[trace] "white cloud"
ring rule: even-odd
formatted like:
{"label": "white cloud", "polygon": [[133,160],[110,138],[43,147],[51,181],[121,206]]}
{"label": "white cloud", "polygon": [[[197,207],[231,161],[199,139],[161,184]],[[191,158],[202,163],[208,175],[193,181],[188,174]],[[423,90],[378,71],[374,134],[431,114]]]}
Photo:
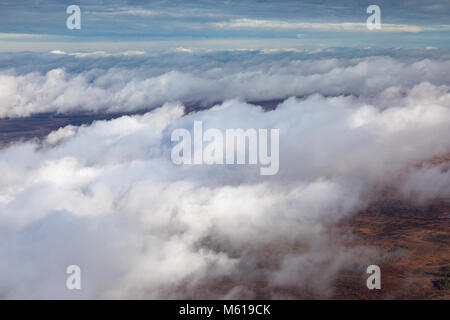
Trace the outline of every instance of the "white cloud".
{"label": "white cloud", "polygon": [[[74,73],[56,67],[45,73],[4,70],[0,76],[1,115],[22,116],[35,112],[128,111],[165,105],[142,115],[125,116],[78,127],[68,126],[54,131],[40,141],[17,142],[0,150],[0,274],[9,274],[0,287],[0,297],[5,298],[225,298],[285,297],[292,288],[319,298],[332,294],[332,283],[341,270],[375,261],[379,253],[365,246],[346,248],[346,239],[335,229],[338,222],[365,208],[385,188],[396,190],[400,197],[426,202],[450,195],[448,171],[445,165],[416,166],[428,159],[450,153],[450,90],[448,83],[449,62],[444,59],[396,59],[387,57],[271,60],[272,55],[251,52],[252,60],[232,60],[222,65],[206,59],[193,65],[177,60],[179,67],[171,71],[155,62],[147,70],[139,59],[138,67],[97,68],[105,57],[92,56],[74,60],[95,65]],[[202,120],[206,128],[280,128],[280,170],[276,176],[261,177],[257,166],[175,166],[170,159],[172,129],[179,128],[191,130],[194,120]],[[82,268],[83,290],[76,293],[64,289],[66,266],[78,264]],[[285,98],[292,95],[303,96],[287,98],[271,111],[238,100]],[[182,103],[176,101],[220,102],[214,107],[186,115]],[[110,56],[106,59],[129,59],[122,56]],[[189,60],[195,55],[183,54]]]}
{"label": "white cloud", "polygon": [[22,39],[24,40],[33,39],[45,37],[47,37],[50,35],[40,34],[32,34],[14,33],[0,33],[0,39],[2,39],[2,38],[7,40],[12,39]]}
{"label": "white cloud", "polygon": [[[436,86],[447,84],[450,79],[447,71],[450,67],[450,62],[429,59],[415,60],[405,62],[389,57],[376,57],[345,59],[295,60],[273,61],[269,51],[263,51],[262,60],[248,68],[243,68],[244,62],[240,63],[233,61],[223,65],[206,61],[197,63],[195,69],[186,64],[179,68],[167,68],[158,66],[154,69],[138,68],[123,68],[91,69],[77,73],[71,73],[61,68],[56,68],[44,73],[33,72],[17,75],[14,69],[0,72],[0,117],[18,117],[40,112],[63,112],[80,111],[125,112],[155,108],[169,101],[180,101],[186,104],[198,104],[204,106],[220,101],[236,98],[248,101],[258,101],[282,99],[291,96],[306,96],[317,93],[329,96],[347,95],[364,96],[372,96],[392,87],[400,92],[426,81]],[[110,54],[94,52],[95,53],[74,53],[75,57],[112,59],[123,54],[105,56]]]}
{"label": "white cloud", "polygon": [[135,56],[144,55],[145,53],[144,51],[134,50],[120,52],[116,53],[112,53],[105,51],[82,52],[67,52],[60,50],[53,50],[49,52],[53,54],[74,56],[79,58],[88,57],[102,57],[119,56],[123,55],[124,56]]}
{"label": "white cloud", "polygon": [[[317,23],[295,22],[291,22],[271,20],[243,19],[233,19],[229,21],[212,23],[212,26],[217,28],[232,29],[267,29],[290,30],[320,31],[327,32],[344,32],[365,31],[369,31],[367,27],[366,23],[352,23],[348,22],[340,23]],[[387,24],[383,23],[381,29],[376,30],[380,32],[419,32],[432,29],[429,27],[424,27],[412,25],[398,24]]]}
{"label": "white cloud", "polygon": [[[74,298],[62,287],[64,268],[73,263],[80,265],[86,277],[81,298],[98,298],[256,297],[252,282],[257,278],[266,283],[273,297],[282,297],[284,288],[293,288],[290,278],[295,277],[295,287],[320,296],[331,294],[331,284],[338,272],[355,264],[361,265],[377,257],[377,252],[363,247],[345,250],[344,239],[329,231],[342,219],[364,208],[380,187],[398,184],[395,174],[424,159],[450,151],[450,109],[441,95],[446,90],[426,84],[412,89],[391,107],[383,109],[354,98],[343,97],[327,98],[316,95],[303,100],[289,99],[271,112],[233,100],[219,107],[184,116],[182,106],[173,103],[141,116],[125,116],[111,121],[100,121],[74,130],[70,127],[51,133],[46,140],[56,142],[39,147],[36,142],[19,143],[0,151],[0,169],[8,174],[0,178],[0,242],[9,244],[1,247],[0,271],[9,273],[0,293],[4,298]],[[280,173],[268,179],[260,176],[256,167],[240,166],[175,166],[170,160],[170,132],[175,128],[183,127],[192,130],[193,120],[203,120],[207,126],[222,129],[229,127],[280,128]],[[438,180],[445,186],[447,172],[432,171],[432,178],[424,179],[418,170],[419,177],[406,184],[428,198],[447,195],[448,188],[428,188]],[[301,246],[298,252],[285,249],[267,259],[266,251],[272,248],[288,248],[293,245]],[[212,284],[227,278],[232,286],[226,291]],[[429,91],[428,99],[411,102],[411,98]],[[22,286],[16,286],[20,278]]]}
{"label": "white cloud", "polygon": [[175,49],[177,51],[191,53],[193,52],[193,49],[187,48],[179,47]]}

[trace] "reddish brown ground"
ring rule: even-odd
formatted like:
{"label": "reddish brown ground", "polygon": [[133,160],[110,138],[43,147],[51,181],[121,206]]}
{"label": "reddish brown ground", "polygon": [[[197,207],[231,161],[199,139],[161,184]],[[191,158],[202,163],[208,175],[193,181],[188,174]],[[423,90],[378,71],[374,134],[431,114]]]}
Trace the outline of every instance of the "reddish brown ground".
{"label": "reddish brown ground", "polygon": [[339,299],[450,299],[450,290],[440,290],[432,282],[449,276],[449,272],[443,269],[450,266],[450,199],[441,200],[425,208],[418,208],[394,199],[384,199],[354,217],[348,223],[357,237],[354,241],[358,243],[376,247],[385,253],[385,259],[381,258],[379,264],[382,275],[382,290],[367,290],[365,283],[367,276],[363,276],[359,273],[344,273],[336,279],[334,298]]}
{"label": "reddish brown ground", "polygon": [[[357,273],[345,273],[338,277],[335,283],[335,291],[333,297],[337,299],[450,299],[450,289],[441,289],[433,282],[447,278],[450,282],[450,198],[436,200],[432,203],[425,206],[414,204],[397,199],[388,192],[366,210],[361,212],[343,224],[350,227],[356,236],[355,243],[362,244],[378,248],[381,252],[380,265],[382,276],[382,290],[368,290],[364,284],[368,275],[361,276]],[[450,153],[441,157],[437,157],[425,162],[430,165],[450,164]]]}

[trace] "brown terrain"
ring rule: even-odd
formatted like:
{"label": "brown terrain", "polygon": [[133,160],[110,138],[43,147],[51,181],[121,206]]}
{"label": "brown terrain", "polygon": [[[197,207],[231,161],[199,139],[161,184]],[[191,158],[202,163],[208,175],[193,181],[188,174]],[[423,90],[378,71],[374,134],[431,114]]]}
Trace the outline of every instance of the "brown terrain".
{"label": "brown terrain", "polygon": [[[363,244],[378,248],[381,253],[379,264],[382,276],[382,290],[368,290],[365,285],[366,275],[361,279],[359,275],[347,273],[337,279],[335,287],[335,298],[340,299],[450,299],[450,198],[437,199],[432,203],[425,205],[412,204],[403,200],[397,199],[391,193],[387,192],[365,210],[343,223],[348,225],[356,236],[355,240],[359,245]],[[446,164],[450,165],[450,154],[431,159],[425,163],[433,165]]]}
{"label": "brown terrain", "polygon": [[380,259],[377,263],[381,270],[381,290],[368,290],[365,284],[366,279],[369,275],[362,276],[361,273],[344,273],[336,280],[334,298],[339,299],[450,299],[450,293],[450,199],[442,199],[424,208],[419,208],[389,196],[385,196],[366,210],[359,213],[347,222],[356,236],[355,242],[359,245],[366,245],[376,247],[380,250]]}

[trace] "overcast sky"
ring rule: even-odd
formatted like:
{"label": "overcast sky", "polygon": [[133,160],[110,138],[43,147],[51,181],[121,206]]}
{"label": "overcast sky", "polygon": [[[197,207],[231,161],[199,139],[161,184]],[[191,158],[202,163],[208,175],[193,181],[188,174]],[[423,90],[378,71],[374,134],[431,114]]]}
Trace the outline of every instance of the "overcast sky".
{"label": "overcast sky", "polygon": [[[80,50],[141,50],[161,48],[165,49],[178,47],[220,49],[310,48],[345,46],[350,47],[448,47],[450,30],[450,1],[417,1],[376,1],[372,0],[320,1],[209,1],[205,0],[189,1],[66,1],[47,0],[31,1],[1,0],[0,5],[0,51],[30,50],[45,51],[58,49],[75,51]],[[367,6],[375,4],[381,8],[382,30],[372,32],[366,28]],[[66,26],[66,7],[73,4],[79,5],[81,9],[81,30],[68,30]]]}

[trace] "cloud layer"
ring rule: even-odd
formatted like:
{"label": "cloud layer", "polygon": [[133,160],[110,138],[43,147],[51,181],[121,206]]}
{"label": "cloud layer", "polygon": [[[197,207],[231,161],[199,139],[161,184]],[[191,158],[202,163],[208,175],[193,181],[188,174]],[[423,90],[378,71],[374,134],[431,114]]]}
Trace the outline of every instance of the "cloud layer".
{"label": "cloud layer", "polygon": [[[316,93],[328,96],[350,95],[368,97],[377,95],[390,88],[395,91],[405,91],[423,82],[428,82],[438,87],[450,83],[450,60],[420,58],[398,59],[387,56],[372,56],[361,58],[324,58],[319,55],[308,58],[308,52],[297,55],[293,54],[277,59],[280,55],[265,54],[261,52],[252,52],[239,55],[203,54],[198,57],[189,52],[179,52],[168,57],[169,62],[181,58],[176,64],[162,63],[157,60],[166,59],[163,54],[149,57],[141,52],[126,52],[118,56],[112,56],[106,53],[76,54],[67,55],[60,51],[53,51],[61,66],[50,68],[44,63],[45,72],[31,71],[25,72],[14,66],[3,70],[0,74],[0,117],[21,117],[43,112],[133,112],[139,110],[148,110],[162,105],[167,102],[180,102],[184,104],[206,106],[229,99],[239,99],[243,101],[263,101],[284,99],[291,96],[304,97]],[[94,65],[91,69],[79,70],[77,58]],[[68,62],[70,72],[62,62]],[[235,58],[244,58],[241,62]],[[138,66],[136,61],[144,64]],[[441,55],[446,57],[446,51]],[[38,56],[38,61],[44,60]]]}
{"label": "cloud layer", "polygon": [[[336,58],[308,52],[285,52],[203,53],[199,58],[190,52],[168,54],[165,61],[158,55],[69,55],[59,52],[35,57],[41,64],[3,68],[0,77],[0,116],[18,117],[38,112],[130,112],[143,109],[153,110],[141,115],[129,115],[88,125],[62,127],[42,139],[13,143],[0,151],[0,298],[284,298],[295,292],[314,297],[326,297],[332,294],[333,282],[339,272],[372,263],[379,257],[375,249],[362,246],[345,246],[352,235],[339,230],[338,223],[368,206],[387,187],[400,197],[423,204],[450,195],[448,167],[423,161],[450,153],[450,111],[449,62],[444,55],[425,60],[420,54],[396,56],[343,57],[335,53]],[[260,176],[258,165],[174,165],[170,159],[172,130],[179,128],[191,130],[195,120],[202,120],[205,129],[249,128],[280,129],[280,170],[276,176]],[[66,266],[78,264],[82,271],[82,290],[74,292],[65,288]],[[275,110],[266,111],[255,103],[244,102],[282,99]],[[185,105],[190,103],[213,107],[186,114]],[[67,64],[66,70],[57,66],[54,59]]]}
{"label": "cloud layer", "polygon": [[[291,98],[280,104],[276,110],[265,112],[259,107],[234,100],[229,100],[213,108],[185,116],[182,104],[169,104],[143,115],[125,116],[109,121],[98,121],[90,126],[66,127],[52,133],[45,140],[18,143],[0,151],[0,228],[0,273],[9,277],[1,277],[0,294],[2,298],[203,298],[208,297],[225,298],[286,297],[286,290],[295,289],[321,296],[330,294],[335,276],[341,270],[376,260],[376,252],[366,247],[345,248],[345,238],[332,232],[340,220],[362,209],[386,186],[395,187],[402,196],[408,197],[417,192],[425,200],[449,195],[448,174],[443,168],[414,169],[414,165],[427,158],[450,152],[450,113],[448,87],[422,83],[406,91],[396,88],[385,89],[373,97],[326,97],[314,95],[302,100]],[[259,176],[258,166],[175,166],[170,159],[170,134],[175,127],[191,129],[194,120],[202,120],[208,128],[280,128],[280,173],[270,178]],[[82,268],[83,290],[74,293],[65,289],[65,267],[75,263]],[[400,174],[410,167],[408,175]]]}

